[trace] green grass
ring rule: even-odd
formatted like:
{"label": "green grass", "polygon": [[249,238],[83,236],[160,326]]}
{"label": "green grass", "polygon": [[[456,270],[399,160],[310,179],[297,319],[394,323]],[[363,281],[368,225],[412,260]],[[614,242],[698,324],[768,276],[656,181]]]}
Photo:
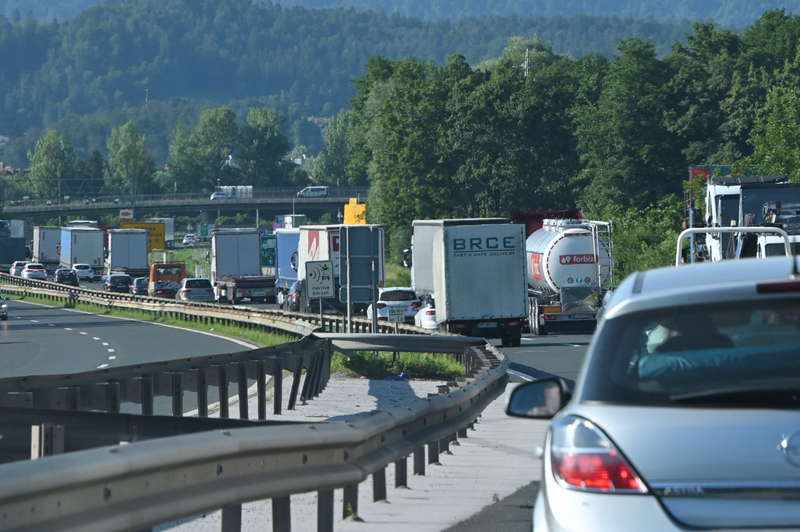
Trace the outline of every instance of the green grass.
{"label": "green grass", "polygon": [[31,293],[23,294],[7,291],[3,293],[7,299],[25,300],[33,301],[56,307],[71,308],[96,314],[120,317],[170,325],[244,339],[261,346],[271,346],[296,341],[296,337],[292,336],[266,332],[256,329],[250,329],[233,325],[224,325],[220,323],[207,324],[200,322],[191,322],[175,318],[169,315],[159,315],[154,313],[116,307],[105,307],[77,301],[67,301],[51,300]]}
{"label": "green grass", "polygon": [[339,352],[334,353],[331,370],[334,373],[341,373],[351,376],[361,376],[372,379],[381,379],[391,375],[399,375],[403,372],[411,378],[424,379],[452,380],[465,374],[464,366],[455,361],[451,355],[426,353],[406,352],[395,353],[391,352],[378,352],[377,357],[373,351],[360,351],[347,354]]}
{"label": "green grass", "polygon": [[394,286],[401,287],[411,287],[411,282],[410,269],[409,269],[397,264],[387,264],[385,266],[386,277],[385,286],[390,287]]}
{"label": "green grass", "polygon": [[[331,368],[332,373],[344,374],[351,377],[364,377],[372,379],[382,379],[388,376],[404,373],[411,378],[418,379],[452,380],[465,374],[465,367],[454,360],[453,355],[443,354],[407,352],[378,352],[377,357],[372,350],[347,353],[333,352]],[[177,319],[167,314],[161,315],[151,312],[96,305],[77,301],[61,300],[53,300],[31,293],[22,294],[6,290],[4,294],[7,299],[32,301],[55,307],[69,308],[97,314],[121,317],[203,331],[246,340],[260,346],[271,346],[296,341],[296,337],[237,326],[218,323],[208,324]]]}

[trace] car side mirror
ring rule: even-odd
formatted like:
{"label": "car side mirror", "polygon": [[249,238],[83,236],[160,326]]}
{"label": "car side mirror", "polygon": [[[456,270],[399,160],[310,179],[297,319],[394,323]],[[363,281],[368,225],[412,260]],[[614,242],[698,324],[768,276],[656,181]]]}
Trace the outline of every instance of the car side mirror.
{"label": "car side mirror", "polygon": [[508,398],[505,410],[507,415],[518,417],[538,419],[550,419],[565,407],[571,398],[571,393],[567,388],[566,383],[561,378],[547,378],[522,384],[513,389]]}

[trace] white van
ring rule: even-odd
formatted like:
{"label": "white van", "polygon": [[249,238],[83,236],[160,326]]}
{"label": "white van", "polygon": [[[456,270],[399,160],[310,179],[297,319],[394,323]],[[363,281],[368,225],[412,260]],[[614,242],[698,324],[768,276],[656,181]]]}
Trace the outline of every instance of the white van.
{"label": "white van", "polygon": [[312,197],[328,197],[328,186],[311,186],[305,188],[296,194],[299,197],[309,198]]}

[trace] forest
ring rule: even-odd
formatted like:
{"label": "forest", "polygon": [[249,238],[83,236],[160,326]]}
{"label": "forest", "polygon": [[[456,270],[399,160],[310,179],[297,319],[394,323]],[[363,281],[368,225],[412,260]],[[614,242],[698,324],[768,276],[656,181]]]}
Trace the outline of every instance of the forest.
{"label": "forest", "polygon": [[234,110],[242,123],[250,106],[277,108],[284,113],[292,145],[315,156],[322,147],[319,129],[309,123],[309,118],[335,116],[356,94],[351,80],[361,75],[369,58],[378,55],[397,61],[412,57],[444,66],[450,54],[461,54],[474,66],[500,56],[510,36],[535,36],[553,42],[555,52],[578,57],[592,52],[612,56],[619,39],[636,35],[652,40],[661,54],[669,54],[672,43],[684,39],[692,25],[607,17],[518,18],[513,16],[464,19],[454,24],[449,21],[427,22],[414,18],[345,9],[284,8],[273,4],[255,4],[250,0],[114,0],[91,7],[65,22],[39,22],[32,16],[18,15],[0,19],[0,53],[4,59],[0,80],[0,134],[11,139],[2,156],[5,164],[25,168],[27,152],[46,129],[52,128],[68,138],[80,157],[87,160],[93,149],[105,150],[105,141],[112,129],[132,120],[147,137],[148,146],[160,167],[167,160],[171,132],[179,125],[193,130],[203,110],[224,104]]}
{"label": "forest", "polygon": [[[359,11],[376,11],[388,14],[396,13],[405,16],[411,16],[430,21],[445,19],[453,21],[471,17],[514,15],[521,18],[537,16],[550,17],[581,15],[592,16],[611,16],[653,19],[664,22],[703,21],[729,27],[743,28],[749,25],[766,10],[783,8],[796,13],[800,7],[799,1],[761,0],[755,3],[751,0],[671,0],[605,0],[601,2],[586,0],[541,0],[533,2],[529,0],[473,0],[469,2],[445,0],[284,0],[278,3],[284,7],[302,6],[308,8],[353,8]],[[0,0],[0,14],[11,20],[17,11],[24,17],[30,12],[40,21],[63,21],[73,18],[87,8],[101,3],[105,0]]]}
{"label": "forest", "polygon": [[[366,60],[363,72],[351,79],[352,98],[337,113],[332,106],[320,153],[298,167],[293,160],[293,124],[279,104],[260,98],[237,100],[237,105],[193,105],[189,99],[145,102],[152,121],[141,122],[123,106],[113,112],[128,120],[105,129],[88,121],[84,126],[96,139],[87,158],[64,130],[45,126],[28,153],[31,172],[2,182],[3,198],[15,197],[22,190],[44,197],[52,193],[55,180],[90,175],[105,182],[109,190],[145,192],[211,190],[216,182],[270,186],[285,184],[370,184],[369,221],[385,225],[393,258],[408,244],[412,219],[507,216],[516,211],[579,207],[587,217],[614,221],[617,273],[669,263],[683,214],[683,202],[690,164],[730,164],[736,171],[786,175],[800,181],[800,56],[800,18],[783,10],[768,11],[741,32],[707,23],[695,23],[683,42],[675,41],[669,54],[659,55],[654,41],[637,36],[622,39],[610,55],[595,53],[575,57],[556,52],[554,45],[537,37],[511,37],[495,59],[483,57],[471,63],[464,54],[451,54],[443,63],[415,56],[398,59],[377,53]],[[194,126],[177,120],[167,135],[166,167],[149,145],[149,128],[169,126],[169,116],[193,116]],[[72,106],[81,100],[65,99]]]}

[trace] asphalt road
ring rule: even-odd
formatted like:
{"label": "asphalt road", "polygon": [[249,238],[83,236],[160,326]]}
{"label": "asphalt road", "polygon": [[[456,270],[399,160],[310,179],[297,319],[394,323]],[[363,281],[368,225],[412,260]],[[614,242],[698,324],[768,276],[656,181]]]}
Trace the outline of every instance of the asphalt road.
{"label": "asphalt road", "polygon": [[[522,344],[519,348],[500,347],[498,342],[493,342],[512,360],[511,369],[538,379],[554,376],[563,377],[571,387],[578,375],[592,335],[580,334],[556,334],[544,336],[525,335],[522,340]],[[495,504],[487,507],[477,514],[449,528],[444,532],[530,532],[532,528],[532,511],[539,487],[539,479],[532,479],[531,483]],[[511,382],[523,382],[521,378],[512,376]]]}
{"label": "asphalt road", "polygon": [[[15,300],[8,300],[9,320],[0,322],[0,378],[49,374],[53,375],[77,373],[110,367],[241,351],[248,348],[241,342],[196,331],[140,321],[88,313]],[[156,398],[155,409],[157,414],[171,414],[171,401],[165,397]],[[187,411],[196,408],[194,394],[186,393],[184,403]],[[140,413],[139,405],[123,404],[123,412]],[[209,396],[216,394],[216,387],[210,387]]]}

